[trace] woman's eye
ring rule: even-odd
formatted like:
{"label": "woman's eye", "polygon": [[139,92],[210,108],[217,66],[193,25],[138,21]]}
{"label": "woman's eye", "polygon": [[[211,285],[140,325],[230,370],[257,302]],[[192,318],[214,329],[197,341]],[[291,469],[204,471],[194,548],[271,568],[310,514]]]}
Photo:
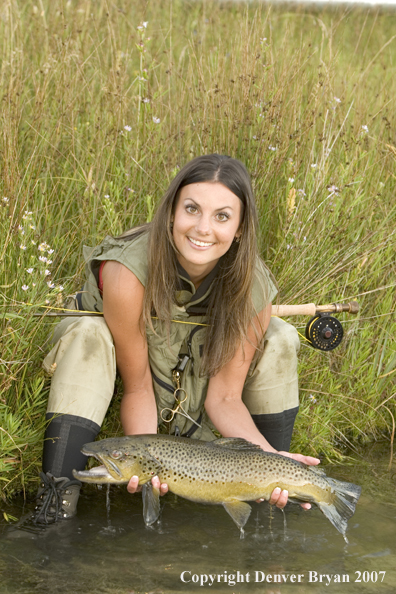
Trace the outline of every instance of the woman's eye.
{"label": "woman's eye", "polygon": [[217,216],[217,218],[220,222],[227,221],[229,219],[229,215],[226,213],[219,213]]}
{"label": "woman's eye", "polygon": [[197,208],[195,206],[189,205],[187,206],[186,207],[187,212],[192,213],[190,214],[195,214],[197,212]]}

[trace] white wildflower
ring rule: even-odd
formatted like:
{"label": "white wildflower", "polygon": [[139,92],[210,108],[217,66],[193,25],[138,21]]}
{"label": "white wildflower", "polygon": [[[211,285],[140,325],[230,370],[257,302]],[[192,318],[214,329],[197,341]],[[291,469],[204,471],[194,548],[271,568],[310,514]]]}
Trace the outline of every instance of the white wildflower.
{"label": "white wildflower", "polygon": [[35,270],[33,268],[29,268],[25,271],[30,274]]}
{"label": "white wildflower", "polygon": [[317,399],[311,394],[310,393],[309,398],[314,405],[317,401]]}
{"label": "white wildflower", "polygon": [[47,262],[48,265],[52,264],[54,262],[52,260],[48,259]]}
{"label": "white wildflower", "polygon": [[334,99],[337,103],[341,103],[341,99],[335,96],[334,95]]}
{"label": "white wildflower", "polygon": [[276,151],[277,149],[277,148],[270,145],[268,148],[268,149],[272,151]]}
{"label": "white wildflower", "polygon": [[143,103],[150,103],[150,99],[146,97],[142,99]]}
{"label": "white wildflower", "polygon": [[29,286],[25,284],[23,285],[21,286],[23,287],[21,287],[23,291],[27,291],[29,288]]}
{"label": "white wildflower", "polygon": [[146,21],[142,23],[144,28],[147,28],[148,22],[149,21]]}
{"label": "white wildflower", "polygon": [[48,250],[49,246],[46,242],[41,242],[43,243],[39,244],[38,249],[40,252],[44,252],[44,251]]}
{"label": "white wildflower", "polygon": [[132,130],[131,126],[127,125],[123,127],[125,128],[124,129],[129,132]]}
{"label": "white wildflower", "polygon": [[153,116],[153,118],[152,118],[154,123],[157,124],[159,124],[161,120],[160,119],[160,118]]}
{"label": "white wildflower", "polygon": [[313,163],[312,165],[311,163],[311,168],[316,168],[317,167],[317,163]]}
{"label": "white wildflower", "polygon": [[47,276],[51,274],[51,271],[47,269],[44,271],[44,275]]}
{"label": "white wildflower", "polygon": [[305,191],[302,189],[298,189],[297,191],[301,196],[305,197],[306,195]]}
{"label": "white wildflower", "polygon": [[288,177],[288,181],[291,183],[292,183],[296,180],[295,179],[290,177],[289,179]]}
{"label": "white wildflower", "polygon": [[21,244],[20,247],[20,249],[25,250],[27,249],[25,245]]}
{"label": "white wildflower", "polygon": [[2,201],[6,204],[9,203],[9,198],[7,197],[3,197]]}
{"label": "white wildflower", "polygon": [[47,258],[44,256],[39,256],[39,261],[41,261],[45,263],[47,262]]}
{"label": "white wildflower", "polygon": [[362,130],[367,133],[369,132],[368,126],[366,125],[362,125]]}
{"label": "white wildflower", "polygon": [[47,252],[50,256],[52,253],[54,253],[54,250],[52,249],[48,249]]}
{"label": "white wildflower", "polygon": [[53,288],[55,288],[55,284],[50,281],[47,282],[48,287],[52,289]]}

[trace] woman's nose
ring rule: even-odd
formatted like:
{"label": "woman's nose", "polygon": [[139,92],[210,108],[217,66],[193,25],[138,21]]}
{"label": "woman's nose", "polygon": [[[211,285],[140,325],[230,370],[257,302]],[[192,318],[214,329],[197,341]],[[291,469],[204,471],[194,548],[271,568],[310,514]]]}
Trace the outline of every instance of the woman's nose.
{"label": "woman's nose", "polygon": [[211,231],[211,228],[210,217],[203,214],[199,217],[199,218],[197,222],[196,227],[197,232],[203,235],[209,235]]}

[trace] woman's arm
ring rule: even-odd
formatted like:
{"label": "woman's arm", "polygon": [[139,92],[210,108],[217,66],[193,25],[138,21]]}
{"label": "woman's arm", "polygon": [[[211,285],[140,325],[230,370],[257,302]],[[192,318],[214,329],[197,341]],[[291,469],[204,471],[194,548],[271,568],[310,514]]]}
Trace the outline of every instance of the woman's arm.
{"label": "woman's arm", "polygon": [[125,434],[157,433],[157,413],[148,358],[148,348],[144,330],[141,326],[141,318],[144,294],[144,287],[133,273],[120,263],[109,260],[103,268],[103,307],[104,317],[113,337],[115,347],[117,366],[123,381],[124,393],[121,405],[121,420]]}
{"label": "woman's arm", "polygon": [[[104,317],[113,337],[115,347],[117,367],[123,380],[124,393],[121,404],[121,421],[125,435],[157,433],[157,412],[148,357],[148,347],[144,329],[141,323],[141,316],[143,307],[144,287],[133,273],[123,265],[114,261],[107,261],[103,269],[103,307]],[[136,492],[138,485],[138,478],[133,476],[127,487],[130,492]],[[152,482],[155,487],[159,488],[159,479],[155,477]],[[161,485],[161,493],[166,493],[168,485]]]}
{"label": "woman's arm", "polygon": [[[266,332],[271,318],[271,305],[268,305],[253,322],[248,332],[248,339],[243,346],[239,347],[232,360],[222,368],[220,372],[210,379],[205,404],[205,408],[216,429],[225,437],[241,437],[253,443],[260,445],[264,451],[279,453],[305,463],[315,465],[320,462],[317,458],[284,452],[277,452],[258,430],[248,410],[242,400],[242,393],[246,377],[255,352],[258,341],[253,325],[255,324],[258,331],[259,338]],[[270,501],[283,508],[287,501],[287,493],[275,489]],[[309,503],[302,506],[309,509]]]}

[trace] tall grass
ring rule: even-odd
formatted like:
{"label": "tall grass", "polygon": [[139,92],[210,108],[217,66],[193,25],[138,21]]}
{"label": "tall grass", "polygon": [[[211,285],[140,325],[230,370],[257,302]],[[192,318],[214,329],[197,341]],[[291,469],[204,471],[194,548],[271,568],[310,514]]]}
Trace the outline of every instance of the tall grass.
{"label": "tall grass", "polygon": [[[345,319],[345,339],[338,349],[328,354],[310,349],[302,337],[301,363],[301,410],[293,439],[293,450],[322,455],[332,462],[343,457],[344,447],[386,436],[393,444],[396,388],[395,287],[395,178],[396,14],[382,11],[276,7],[238,3],[121,0],[117,3],[85,0],[28,3],[17,0],[4,0],[0,5],[1,178],[0,183],[0,283],[2,328],[0,418],[0,479],[3,496],[34,487],[40,462],[45,407],[49,384],[40,367],[54,321],[31,316],[42,305],[62,306],[66,296],[80,287],[83,280],[82,244],[94,245],[107,233],[116,234],[133,225],[151,219],[156,204],[178,168],[192,157],[207,152],[225,153],[241,159],[251,170],[260,212],[260,249],[279,282],[281,303],[327,302],[357,299],[362,307],[359,316]],[[103,436],[119,432],[117,397],[105,420]],[[306,319],[292,319],[302,334]]]}

